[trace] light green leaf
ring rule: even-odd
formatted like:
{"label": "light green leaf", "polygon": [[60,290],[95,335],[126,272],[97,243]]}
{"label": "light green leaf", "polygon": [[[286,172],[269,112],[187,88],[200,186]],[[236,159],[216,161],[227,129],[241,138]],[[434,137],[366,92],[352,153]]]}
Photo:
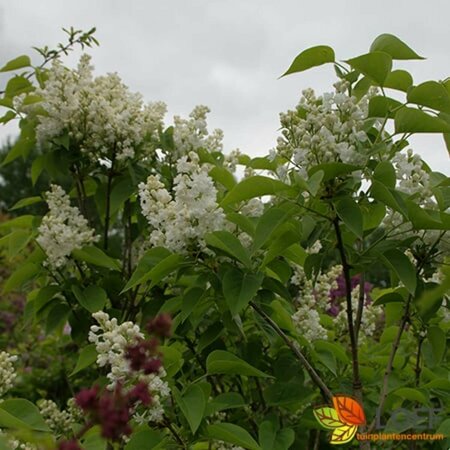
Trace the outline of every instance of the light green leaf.
{"label": "light green leaf", "polygon": [[70,376],[72,376],[77,373],[88,367],[96,362],[97,357],[97,353],[95,344],[90,344],[81,349],[76,365]]}
{"label": "light green leaf", "polygon": [[225,206],[251,199],[257,197],[261,197],[265,195],[273,195],[282,191],[291,190],[290,186],[285,184],[278,180],[262,176],[254,176],[249,178],[246,178],[232,188],[222,201],[220,206]]}
{"label": "light green leaf", "polygon": [[206,362],[208,374],[217,374],[240,375],[260,377],[269,377],[266,374],[229,352],[221,350],[216,350],[209,354]]}
{"label": "light green leaf", "polygon": [[17,70],[22,68],[31,66],[31,62],[29,57],[26,55],[21,55],[11,60],[4,65],[0,70],[0,72],[4,72]]}
{"label": "light green leaf", "polygon": [[417,104],[423,106],[427,106],[436,110],[441,111],[446,113],[450,113],[450,94],[443,85],[444,84],[434,81],[427,81],[409,90],[407,96],[408,102]]}
{"label": "light green leaf", "polygon": [[247,251],[243,246],[237,237],[236,237],[231,233],[227,231],[215,231],[217,232],[210,233],[205,236],[205,241],[208,246],[219,249],[227,254],[243,263],[246,267],[251,267],[251,262],[250,257]]}
{"label": "light green leaf", "polygon": [[340,176],[346,175],[356,170],[360,170],[361,168],[357,166],[343,163],[336,162],[334,163],[325,163],[316,165],[311,168],[308,173],[311,178],[316,172],[323,171],[324,175],[322,181],[325,182]]}
{"label": "light green leaf", "polygon": [[394,35],[390,34],[381,34],[375,39],[370,48],[370,51],[373,52],[379,51],[384,52],[390,55],[393,59],[402,60],[425,59],[420,56],[406,44]]}
{"label": "light green leaf", "polygon": [[376,82],[381,86],[383,86],[386,79],[392,68],[392,57],[387,53],[379,51],[375,51],[370,53],[359,56],[346,61],[349,64],[354,68]]}
{"label": "light green leaf", "polygon": [[21,430],[31,430],[45,432],[49,432],[50,430],[42,417],[37,407],[29,401],[25,399],[15,398],[17,399],[9,399],[5,400],[0,403],[0,427],[5,428],[11,428]]}
{"label": "light green leaf", "polygon": [[235,180],[233,175],[226,169],[222,167],[214,166],[209,172],[209,176],[215,181],[223,185],[227,190],[231,190],[236,184],[236,180]]}
{"label": "light green leaf", "polygon": [[404,107],[395,113],[395,131],[397,134],[404,133],[450,133],[450,124],[441,119],[414,108]]}
{"label": "light green leaf", "polygon": [[205,291],[199,287],[194,287],[189,289],[185,292],[183,296],[182,303],[181,318],[183,323],[187,319],[201,299]]}
{"label": "light green leaf", "polygon": [[249,450],[262,450],[257,443],[247,431],[237,425],[230,423],[223,422],[223,423],[214,424],[207,427],[207,432],[209,436],[214,439],[241,446]]}
{"label": "light green leaf", "polygon": [[32,196],[34,197],[30,197],[24,198],[15,203],[10,209],[10,211],[15,210],[21,209],[21,208],[32,205],[38,203],[43,202],[43,201],[42,197],[38,196]]}
{"label": "light green leaf", "polygon": [[264,275],[263,273],[258,273],[256,274],[244,272],[236,268],[232,268],[226,272],[223,279],[223,292],[230,311],[233,316],[239,314],[248,304],[253,298],[261,286]]}
{"label": "light green leaf", "polygon": [[335,61],[335,54],[333,49],[328,46],[321,45],[319,46],[312,47],[301,52],[294,60],[291,65],[287,70],[282,76],[283,77],[290,74],[298,72],[304,71],[313,67],[319,66],[327,63],[331,63]]}
{"label": "light green leaf", "polygon": [[402,70],[395,70],[390,72],[385,80],[384,87],[399,90],[405,92],[407,92],[409,88],[413,85],[413,79],[409,72]]}
{"label": "light green leaf", "polygon": [[427,398],[424,393],[420,390],[407,387],[403,387],[393,391],[393,394],[403,399],[406,399],[411,401],[418,402],[423,404],[427,404],[428,403]]}
{"label": "light green leaf", "polygon": [[353,232],[357,237],[362,237],[363,233],[363,217],[360,209],[357,203],[350,197],[347,197],[340,200],[336,203],[336,211],[340,219],[342,220],[349,230]]}

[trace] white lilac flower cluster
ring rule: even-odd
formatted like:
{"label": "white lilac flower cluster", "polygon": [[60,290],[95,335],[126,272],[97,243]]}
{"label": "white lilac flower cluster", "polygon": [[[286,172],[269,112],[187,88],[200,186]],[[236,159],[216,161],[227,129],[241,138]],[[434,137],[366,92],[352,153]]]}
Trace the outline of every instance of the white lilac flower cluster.
{"label": "white lilac flower cluster", "polygon": [[326,93],[317,98],[312,89],[307,89],[302,92],[302,96],[296,110],[280,114],[280,118],[283,136],[278,138],[277,150],[270,153],[271,158],[276,157],[276,152],[290,161],[297,167],[301,175],[305,175],[309,168],[318,164],[330,162],[341,162],[362,165],[367,161],[367,156],[364,151],[364,144],[368,138],[364,130],[364,121],[367,117],[368,105],[368,99],[373,93],[371,93],[359,100],[346,94],[348,83],[340,81],[334,84],[336,91],[332,93]]}
{"label": "white lilac flower cluster", "polygon": [[41,414],[49,428],[54,433],[56,437],[60,437],[66,435],[67,431],[71,429],[72,425],[82,418],[82,413],[81,409],[77,407],[73,398],[71,398],[67,403],[67,409],[61,410],[55,402],[51,400],[43,399],[37,403]]}
{"label": "white lilac flower cluster", "polygon": [[132,93],[123,83],[118,75],[114,73],[98,77],[93,77],[93,68],[88,55],[82,55],[77,68],[73,70],[65,68],[59,59],[55,58],[44,87],[36,92],[43,100],[37,105],[45,111],[46,115],[39,115],[39,123],[36,130],[38,142],[44,142],[68,133],[71,142],[95,161],[102,157],[111,158],[113,151],[118,160],[132,158],[137,147],[143,143],[145,137],[157,132],[162,123],[166,110],[165,104],[159,102],[148,105],[144,105],[140,94]]}
{"label": "white lilac flower cluster", "polygon": [[210,152],[216,151],[221,152],[223,149],[223,131],[219,129],[215,129],[210,134],[207,128],[206,116],[211,111],[208,107],[198,104],[190,114],[188,119],[184,119],[179,116],[174,116],[173,139],[176,153],[172,156],[172,160],[176,160],[186,155],[190,152],[202,148]]}
{"label": "white lilac flower cluster", "polygon": [[[425,169],[424,164],[419,154],[414,154],[412,149],[408,149],[406,153],[402,152],[398,152],[392,160],[392,162],[396,171],[397,183],[396,189],[412,197],[419,206],[429,209],[438,211],[439,209],[431,187],[430,175]],[[448,254],[450,250],[450,234],[447,230],[443,234],[441,230],[427,230],[420,232],[412,229],[409,221],[406,221],[400,213],[389,208],[387,214],[383,220],[383,225],[386,229],[401,233],[404,238],[409,237],[416,237],[416,241],[414,245],[424,245],[429,248],[434,245],[441,256],[436,261],[442,261],[442,255]]]}
{"label": "white lilac flower cluster", "polygon": [[9,390],[13,387],[17,375],[15,371],[13,363],[19,358],[15,355],[11,355],[3,350],[0,354],[0,398]]}
{"label": "white lilac flower cluster", "polygon": [[[342,266],[336,265],[331,268],[328,272],[318,276],[315,282],[307,278],[302,267],[295,266],[293,275],[290,282],[299,288],[295,301],[298,307],[292,318],[294,325],[299,333],[306,339],[310,341],[321,339],[326,340],[328,336],[327,330],[320,324],[320,314],[325,314],[329,305],[329,294],[330,290],[337,288],[337,278],[342,272]],[[313,251],[317,250],[320,245],[315,242]]]}
{"label": "white lilac flower cluster", "polygon": [[[373,337],[376,331],[378,324],[383,313],[382,307],[375,305],[371,302],[365,302],[360,327],[360,340],[364,341],[367,337]],[[348,333],[347,311],[346,306],[341,308],[334,321],[335,331],[337,336],[342,336]],[[360,286],[358,285],[353,289],[351,294],[352,302],[353,321],[355,321],[357,315],[360,292]]]}
{"label": "white lilac flower cluster", "polygon": [[36,240],[45,252],[47,256],[47,263],[50,268],[55,269],[62,267],[66,264],[72,251],[94,242],[98,239],[94,234],[94,230],[89,228],[87,220],[81,214],[77,207],[71,206],[69,197],[61,187],[57,185],[51,185],[51,189],[46,194],[46,199],[49,209],[48,213],[44,216],[38,230],[39,234]]}
{"label": "white lilac flower cluster", "polygon": [[0,436],[5,439],[7,448],[10,450],[40,450],[34,444],[27,442],[22,442],[4,432],[0,428]]}
{"label": "white lilac flower cluster", "polygon": [[222,229],[225,222],[225,215],[222,209],[218,205],[216,198],[217,192],[213,181],[208,174],[206,166],[200,166],[198,155],[191,151],[188,156],[181,157],[177,163],[177,175],[174,180],[173,196],[168,191],[158,177],[153,175],[149,176],[146,183],[139,184],[139,195],[142,212],[152,229],[149,240],[151,246],[163,246],[174,252],[186,253],[191,247],[205,249],[204,237],[206,233]]}
{"label": "white lilac flower cluster", "polygon": [[89,334],[89,341],[95,344],[97,353],[97,364],[101,367],[109,366],[110,370],[107,376],[110,382],[107,389],[114,389],[117,383],[121,383],[124,388],[143,381],[147,384],[152,395],[152,402],[150,407],[145,409],[143,413],[136,413],[134,419],[139,423],[144,423],[150,421],[158,422],[162,420],[164,412],[162,404],[162,400],[170,395],[170,389],[167,383],[163,379],[166,375],[165,368],[161,367],[158,374],[137,374],[130,369],[129,362],[125,356],[126,348],[130,345],[137,344],[144,337],[138,325],[129,321],[119,324],[116,318],[110,318],[108,314],[102,311],[98,311],[92,315],[99,325],[92,325]]}

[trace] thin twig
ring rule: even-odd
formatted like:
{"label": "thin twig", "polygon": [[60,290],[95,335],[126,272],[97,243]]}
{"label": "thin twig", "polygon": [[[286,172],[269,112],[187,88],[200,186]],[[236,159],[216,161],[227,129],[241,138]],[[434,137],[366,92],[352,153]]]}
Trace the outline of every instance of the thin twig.
{"label": "thin twig", "polygon": [[296,343],[290,339],[272,319],[256,304],[252,301],[248,304],[250,304],[255,311],[261,316],[282,339],[291,350],[296,357],[302,364],[305,368],[314,383],[318,386],[321,391],[323,395],[328,401],[332,402],[333,394],[326,385],[314,368],[309,362]]}

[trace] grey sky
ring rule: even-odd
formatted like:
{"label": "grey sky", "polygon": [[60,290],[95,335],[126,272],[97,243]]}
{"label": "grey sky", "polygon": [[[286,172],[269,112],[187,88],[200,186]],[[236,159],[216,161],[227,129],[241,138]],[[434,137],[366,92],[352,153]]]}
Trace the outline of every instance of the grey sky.
{"label": "grey sky", "polygon": [[[220,127],[225,131],[225,151],[238,147],[244,152],[256,155],[265,154],[275,145],[278,125],[278,113],[294,106],[302,89],[313,86],[319,92],[329,90],[334,79],[332,66],[326,66],[279,80],[277,78],[300,51],[312,45],[327,44],[335,48],[338,59],[344,59],[366,52],[376,35],[387,32],[397,35],[419,53],[427,57],[426,61],[400,63],[414,74],[416,83],[430,79],[443,79],[450,75],[449,26],[450,4],[449,0],[379,0],[375,2],[360,0],[278,0],[127,0],[80,0],[76,2],[56,0],[0,0],[0,63],[23,53],[30,53],[30,46],[54,45],[64,38],[59,28],[71,26],[86,29],[96,25],[101,46],[89,52],[93,55],[97,73],[117,71],[131,88],[141,92],[147,100],[164,100],[169,106],[169,118],[174,114],[187,114],[197,104],[207,104],[212,110],[209,121],[211,128]],[[413,140],[414,147],[434,169],[450,173],[448,155],[441,138],[436,136],[422,136]],[[0,141],[15,132],[11,126],[0,130]]]}

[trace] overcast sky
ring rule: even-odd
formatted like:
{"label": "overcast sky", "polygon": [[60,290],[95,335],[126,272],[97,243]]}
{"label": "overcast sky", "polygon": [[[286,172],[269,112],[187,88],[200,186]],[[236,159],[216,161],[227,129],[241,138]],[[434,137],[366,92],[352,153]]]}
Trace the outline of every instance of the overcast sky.
{"label": "overcast sky", "polygon": [[[326,44],[334,47],[338,59],[344,59],[366,52],[376,35],[387,32],[399,36],[427,60],[399,64],[413,71],[416,83],[432,79],[443,79],[450,75],[450,0],[310,0],[138,0],[0,0],[0,65],[19,54],[30,53],[32,46],[53,46],[64,38],[59,28],[72,26],[85,29],[96,26],[100,47],[90,51],[98,74],[117,71],[132,90],[140,91],[148,101],[163,100],[169,105],[169,117],[175,114],[187,115],[196,104],[206,104],[211,108],[210,127],[221,127],[225,133],[225,151],[237,148],[253,155],[264,155],[275,145],[278,126],[278,113],[294,106],[302,89],[313,86],[318,92],[329,91],[334,78],[332,66],[325,66],[279,80],[277,79],[301,50],[313,45]],[[422,136],[413,140],[414,147],[434,169],[450,173],[449,157],[441,138],[436,136]],[[15,132],[11,126],[0,130],[0,143]],[[75,58],[69,58],[69,64],[75,63]]]}

